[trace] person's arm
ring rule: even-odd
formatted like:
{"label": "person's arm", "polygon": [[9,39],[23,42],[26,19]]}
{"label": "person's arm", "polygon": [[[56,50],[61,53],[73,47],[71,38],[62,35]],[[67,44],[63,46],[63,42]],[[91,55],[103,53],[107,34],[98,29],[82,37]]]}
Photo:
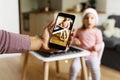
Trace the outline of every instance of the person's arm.
{"label": "person's arm", "polygon": [[[39,37],[35,36],[31,37],[32,36],[27,35],[12,33],[6,31],[0,30],[0,54],[7,53],[18,53],[16,52],[21,53],[30,51],[37,50],[48,51],[46,52],[51,51],[57,51],[53,49],[50,49],[48,46],[48,44],[50,35],[50,31],[54,24],[54,19],[44,30],[41,36],[37,36]],[[71,33],[70,41],[69,42],[69,46],[72,40],[72,35]]]}
{"label": "person's arm", "polygon": [[32,37],[28,35],[18,34],[9,32],[2,30],[0,30],[0,54],[7,53],[17,53],[21,52],[19,53],[27,52],[31,50],[46,50],[50,49],[48,47],[48,42],[49,38],[50,30],[53,26],[54,21],[52,21],[45,29],[43,32],[43,34],[39,37],[34,36]]}
{"label": "person's arm", "polygon": [[42,41],[39,37],[35,36],[31,37],[30,36],[31,46],[30,44],[30,49],[31,51],[35,50],[39,50],[42,46],[43,42]]}
{"label": "person's arm", "polygon": [[25,35],[13,33],[2,30],[0,30],[0,54],[6,53],[10,53],[23,52],[28,52],[30,47],[30,39],[28,35]]}

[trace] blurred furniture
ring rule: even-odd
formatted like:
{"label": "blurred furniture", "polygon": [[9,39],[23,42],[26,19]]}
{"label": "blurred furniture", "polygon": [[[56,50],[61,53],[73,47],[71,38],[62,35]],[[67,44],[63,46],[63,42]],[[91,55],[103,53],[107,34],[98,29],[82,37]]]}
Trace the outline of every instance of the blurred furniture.
{"label": "blurred furniture", "polygon": [[[83,76],[84,80],[88,80],[86,66],[85,62],[84,57],[85,56],[89,55],[89,52],[80,48],[78,48],[75,50],[73,49],[77,47],[72,46],[74,47],[72,47],[66,52],[62,52],[48,53],[39,51],[37,52],[33,52],[33,51],[29,53],[31,54],[41,61],[45,62],[44,63],[44,69],[43,67],[44,71],[44,80],[48,80],[49,72],[49,62],[54,61],[56,62],[56,70],[57,68],[56,72],[59,73],[59,65],[58,61],[61,60],[73,58],[80,57],[80,59],[82,63],[80,64],[82,64],[82,68]],[[26,72],[27,63],[29,55],[30,54],[26,54],[23,67],[22,80],[25,80],[25,76]]]}
{"label": "blurred furniture", "polygon": [[40,12],[42,13],[38,12],[26,12],[28,13],[23,13],[21,16],[21,32],[22,34],[37,35],[42,34],[43,31],[46,26],[53,20],[56,15],[56,12]]}
{"label": "blurred furniture", "polygon": [[[120,38],[118,38],[112,37],[108,38],[103,35],[105,37],[103,38],[105,43],[105,47],[102,59],[101,64],[102,62],[102,64],[115,69],[120,70]],[[115,22],[115,27],[116,27],[120,28],[120,15],[112,15],[108,16],[108,19],[112,19],[110,18],[115,19],[116,23]],[[99,28],[103,31],[104,30],[102,26]]]}
{"label": "blurred furniture", "polygon": [[[25,12],[21,14],[21,32],[22,34],[37,35],[42,33],[44,28],[54,19],[55,19],[57,15],[59,12],[60,11],[54,11],[52,12]],[[75,21],[73,26],[75,29],[79,28],[82,24],[82,13],[70,12],[64,12],[67,13],[72,14],[76,16]],[[104,18],[102,17],[106,15],[103,13],[99,13],[100,18]],[[100,19],[101,22],[104,20]]]}

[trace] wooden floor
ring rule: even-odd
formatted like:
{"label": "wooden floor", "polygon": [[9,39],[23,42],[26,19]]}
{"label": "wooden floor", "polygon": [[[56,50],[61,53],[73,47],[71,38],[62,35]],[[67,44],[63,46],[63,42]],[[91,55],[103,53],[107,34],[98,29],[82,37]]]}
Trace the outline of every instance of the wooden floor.
{"label": "wooden floor", "polygon": [[[0,80],[20,80],[21,78],[21,72],[22,68],[23,56],[17,56],[19,57],[4,58],[0,59]],[[34,57],[30,55],[28,65],[27,71],[26,80],[43,80],[43,64],[42,62],[38,60]],[[60,71],[61,71],[59,75],[57,74],[56,74],[55,70],[55,66],[54,62],[51,62],[50,65],[49,80],[68,80],[68,76],[69,68],[71,61],[72,60],[67,60],[70,62],[66,63],[65,64],[65,60],[61,61],[60,62]],[[101,69],[102,79],[100,80],[120,80],[120,71],[117,71],[110,68],[106,67],[102,65],[101,64]],[[79,80],[79,77],[78,78]]]}

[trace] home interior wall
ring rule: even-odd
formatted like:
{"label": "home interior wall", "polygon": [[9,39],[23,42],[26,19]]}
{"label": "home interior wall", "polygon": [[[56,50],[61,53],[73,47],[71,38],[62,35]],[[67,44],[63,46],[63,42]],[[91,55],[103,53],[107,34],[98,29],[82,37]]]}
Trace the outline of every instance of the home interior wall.
{"label": "home interior wall", "polygon": [[[85,1],[81,0],[68,0],[70,1],[66,0],[21,0],[21,11],[24,12],[29,12],[38,8],[41,8],[46,6],[48,1],[50,1],[50,7],[55,10],[65,11],[69,8],[73,7],[75,4],[82,2],[86,2],[89,0],[83,0]],[[102,25],[103,23],[107,18],[110,14],[119,14],[120,12],[118,8],[120,8],[117,6],[120,6],[119,3],[120,1],[119,0],[115,0],[116,5],[115,7],[112,1],[113,0],[96,0],[96,10],[100,11],[98,12],[103,12],[101,13],[99,13],[99,21],[98,25]],[[78,22],[82,23],[80,21],[76,21]],[[72,6],[70,5],[72,4]],[[73,2],[73,5],[72,3]]]}
{"label": "home interior wall", "polygon": [[[19,0],[0,0],[0,30],[5,30],[9,32],[18,33],[20,33],[20,29],[19,14]],[[21,55],[21,53],[17,54],[19,53],[14,54],[16,53],[12,54],[8,53],[10,54],[6,54],[0,55],[0,59],[2,56],[2,58],[7,57],[11,57]]]}
{"label": "home interior wall", "polygon": [[120,8],[119,10],[120,4],[119,5],[120,1],[120,0],[113,0],[115,1],[111,0],[107,0],[107,6],[106,4],[107,8],[106,6],[106,11],[108,15],[113,14],[120,14]]}
{"label": "home interior wall", "polygon": [[2,29],[12,32],[19,33],[20,24],[19,21],[19,11],[18,0],[0,0],[0,29]]}

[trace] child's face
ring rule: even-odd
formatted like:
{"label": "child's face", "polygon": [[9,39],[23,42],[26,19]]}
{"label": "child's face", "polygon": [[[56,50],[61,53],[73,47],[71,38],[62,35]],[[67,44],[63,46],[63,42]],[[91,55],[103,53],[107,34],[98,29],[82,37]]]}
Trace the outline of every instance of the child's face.
{"label": "child's face", "polygon": [[86,14],[83,20],[83,22],[86,28],[89,29],[93,28],[96,24],[96,19],[94,15],[90,13],[89,13],[87,14]]}

